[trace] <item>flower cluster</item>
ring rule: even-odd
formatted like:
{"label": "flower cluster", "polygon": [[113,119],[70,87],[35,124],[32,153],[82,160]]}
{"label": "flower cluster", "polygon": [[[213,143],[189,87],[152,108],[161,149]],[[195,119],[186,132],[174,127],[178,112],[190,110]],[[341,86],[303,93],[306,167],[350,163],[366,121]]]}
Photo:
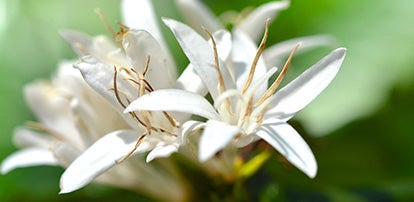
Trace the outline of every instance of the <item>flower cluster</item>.
{"label": "flower cluster", "polygon": [[[226,177],[232,176],[239,149],[261,139],[268,143],[294,165],[311,178],[315,177],[317,170],[315,157],[307,144],[291,125],[286,123],[328,86],[339,70],[346,53],[344,47],[333,51],[281,89],[277,90],[301,41],[304,48],[325,44],[330,37],[314,36],[290,40],[265,49],[269,23],[279,11],[288,7],[289,1],[268,3],[258,8],[234,26],[233,30],[227,31],[204,5],[195,0],[177,0],[177,4],[193,28],[172,19],[163,19],[164,24],[171,30],[190,62],[181,75],[177,78],[176,68],[159,30],[150,0],[124,0],[122,4],[124,23],[118,32],[111,31],[115,44],[103,36],[93,37],[75,31],[63,30],[61,34],[79,56],[80,62],[62,64],[52,81],[43,81],[29,85],[26,89],[26,100],[39,119],[39,123],[30,123],[14,132],[16,143],[23,148],[3,161],[1,168],[3,174],[17,167],[40,165],[60,165],[67,168],[61,178],[61,193],[68,193],[83,187],[94,180],[130,189],[143,191],[159,199],[178,201],[185,198],[188,186],[177,168],[170,163],[174,160],[167,157],[176,152],[202,166],[209,172],[218,173]],[[289,56],[274,81],[270,79],[279,70],[276,66],[285,56]],[[256,42],[263,33],[263,38],[258,48]],[[206,98],[207,93],[212,100]]]}

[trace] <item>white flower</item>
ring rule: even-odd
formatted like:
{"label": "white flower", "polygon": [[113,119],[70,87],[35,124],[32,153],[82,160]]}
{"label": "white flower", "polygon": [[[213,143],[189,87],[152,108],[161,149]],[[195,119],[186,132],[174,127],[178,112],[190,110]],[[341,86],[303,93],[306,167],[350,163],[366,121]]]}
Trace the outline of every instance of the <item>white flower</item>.
{"label": "white flower", "polygon": [[[144,112],[124,114],[123,110],[131,100],[153,89],[170,88],[176,84],[176,69],[158,29],[150,0],[124,0],[122,5],[124,18],[127,27],[122,27],[120,32],[114,36],[118,44],[116,46],[103,36],[93,37],[74,31],[61,31],[62,35],[70,44],[81,59],[74,70],[72,63],[63,65],[54,79],[50,82],[40,82],[28,86],[26,92],[27,101],[39,119],[40,124],[30,124],[30,128],[23,128],[16,130],[15,138],[17,144],[25,148],[8,157],[2,164],[2,173],[8,172],[14,168],[37,165],[61,165],[67,168],[61,179],[61,193],[67,193],[80,188],[100,176],[97,181],[147,193],[155,198],[166,200],[182,200],[186,195],[186,190],[176,168],[158,161],[148,165],[143,159],[128,160],[110,171],[106,171],[132,152],[137,153],[150,152],[147,157],[147,161],[160,157],[165,157],[176,151],[182,142],[181,135],[186,133],[185,126],[192,127],[191,122],[180,128],[168,113],[148,113]],[[135,144],[140,146],[134,151]],[[45,133],[40,134],[32,129]]]}
{"label": "white flower", "polygon": [[286,122],[314,99],[319,93],[323,91],[336,75],[345,56],[345,49],[341,48],[334,51],[322,59],[276,93],[275,92],[289,65],[296,47],[290,56],[276,81],[268,88],[267,80],[277,71],[275,67],[267,71],[260,56],[267,36],[267,30],[256,55],[248,56],[252,51],[246,37],[235,35],[232,48],[233,58],[237,58],[237,68],[228,69],[217,55],[217,51],[211,48],[207,41],[190,28],[183,24],[173,20],[165,19],[165,24],[171,29],[194,68],[208,90],[214,102],[213,106],[203,97],[198,94],[182,90],[172,89],[158,90],[143,96],[132,102],[125,111],[128,112],[142,110],[186,112],[208,118],[199,145],[199,158],[203,162],[231,143],[242,147],[258,138],[262,138],[282,154],[293,164],[310,177],[315,177],[317,170],[316,160],[310,148],[293,127]]}
{"label": "white flower", "polygon": [[[111,131],[98,140],[79,156],[64,172],[61,179],[61,193],[67,193],[78,189],[86,185],[96,178],[132,155],[147,153],[146,163],[156,158],[167,157],[178,151],[179,147],[186,144],[186,136],[201,124],[188,121],[189,115],[172,114],[165,112],[158,112],[150,113],[142,111],[125,114],[123,112],[127,105],[133,100],[153,90],[176,87],[186,89],[193,87],[197,93],[201,88],[201,83],[189,85],[192,79],[185,78],[192,75],[180,76],[183,81],[176,82],[176,70],[168,51],[162,39],[159,29],[152,18],[145,20],[139,15],[143,12],[153,17],[154,13],[149,12],[151,1],[140,1],[124,0],[121,8],[124,8],[125,22],[130,22],[139,29],[135,29],[129,24],[114,36],[119,46],[114,45],[105,38],[100,36],[94,38],[78,32],[70,31],[63,31],[62,35],[80,56],[82,61],[74,65],[81,73],[85,81],[98,93],[107,100],[114,109],[119,113],[129,126],[126,130]],[[185,197],[182,193],[184,187],[174,186],[174,194],[181,197]],[[131,18],[138,19],[139,23],[127,19]],[[218,37],[225,34],[217,33]],[[180,126],[181,121],[187,122]],[[142,27],[150,27],[147,29],[141,29]]]}

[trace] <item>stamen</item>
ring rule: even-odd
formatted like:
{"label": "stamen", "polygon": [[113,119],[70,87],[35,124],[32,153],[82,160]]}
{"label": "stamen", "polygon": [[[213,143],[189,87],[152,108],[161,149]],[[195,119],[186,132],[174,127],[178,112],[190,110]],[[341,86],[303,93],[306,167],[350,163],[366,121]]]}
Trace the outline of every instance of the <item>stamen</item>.
{"label": "stamen", "polygon": [[[219,61],[219,60],[216,43],[214,38],[210,32],[206,29],[203,30],[208,34],[212,42],[214,55],[215,62],[215,66],[214,66],[217,72],[218,80],[218,86],[220,94],[226,92],[226,89],[224,80],[220,70]],[[230,100],[228,99],[226,99],[224,103],[225,105],[225,107],[230,114],[233,114],[231,108]]]}
{"label": "stamen", "polygon": [[261,112],[255,119],[254,121],[257,123],[259,123],[263,121],[265,114],[268,109],[268,106],[264,107],[264,108]]}
{"label": "stamen", "polygon": [[219,59],[217,51],[216,43],[213,36],[212,35],[207,29],[203,30],[208,34],[212,42],[214,54],[215,64],[215,66],[214,66],[217,72],[218,80],[220,93],[222,93],[226,91],[224,80],[220,70],[219,63]]}
{"label": "stamen", "polygon": [[121,159],[114,161],[118,164],[122,163],[123,162],[133,154],[133,152],[135,152],[140,144],[141,144],[142,140],[148,135],[146,132],[142,134],[138,139],[135,145],[134,144],[134,148],[123,157]]}
{"label": "stamen", "polygon": [[301,43],[298,43],[291,52],[281,72],[277,78],[274,82],[266,91],[263,95],[255,105],[255,107],[259,106],[260,105],[266,100],[273,95],[277,88],[279,86],[283,79],[291,63],[293,56],[299,47],[300,47]]}
{"label": "stamen", "polygon": [[[139,86],[140,86],[140,82],[132,78],[126,78],[123,80],[129,81]],[[146,86],[145,89],[146,91],[151,92],[154,90],[149,86]],[[146,82],[145,82],[146,84],[148,83]]]}
{"label": "stamen", "polygon": [[[114,67],[114,71],[113,84],[113,88],[115,96],[119,104],[120,104],[125,110],[126,106],[122,101],[119,95],[119,91],[117,87],[117,70],[115,65]],[[147,125],[141,120],[140,119],[134,112],[129,112],[130,115],[139,123],[145,127],[147,127]],[[129,98],[126,98],[129,105],[130,101],[127,99]],[[110,90],[112,90],[111,88]]]}
{"label": "stamen", "polygon": [[150,56],[148,55],[146,62],[145,69],[144,67],[143,75],[145,76],[149,68],[150,60]]}
{"label": "stamen", "polygon": [[250,97],[248,102],[247,104],[246,111],[245,111],[243,116],[240,117],[242,117],[240,121],[240,123],[242,126],[245,122],[247,118],[248,119],[251,114],[252,114],[253,108],[253,97]]}
{"label": "stamen", "polygon": [[268,37],[268,30],[270,19],[269,17],[266,21],[266,23],[264,35],[257,51],[254,59],[250,68],[250,71],[247,79],[245,85],[244,85],[242,90],[242,94],[244,94],[249,87],[253,79],[253,78],[258,61],[265,47],[266,42]]}
{"label": "stamen", "polygon": [[114,70],[113,83],[113,87],[115,96],[119,104],[124,108],[126,108],[126,106],[122,101],[120,98],[118,91],[117,84],[117,71],[116,66],[114,66]]}
{"label": "stamen", "polygon": [[104,14],[102,10],[98,8],[96,8],[95,11],[107,30],[114,39],[116,38],[116,36],[115,32],[109,24],[106,19]]}
{"label": "stamen", "polygon": [[167,112],[163,111],[162,112],[167,119],[173,127],[174,127],[178,128],[179,126],[176,120],[170,116]]}

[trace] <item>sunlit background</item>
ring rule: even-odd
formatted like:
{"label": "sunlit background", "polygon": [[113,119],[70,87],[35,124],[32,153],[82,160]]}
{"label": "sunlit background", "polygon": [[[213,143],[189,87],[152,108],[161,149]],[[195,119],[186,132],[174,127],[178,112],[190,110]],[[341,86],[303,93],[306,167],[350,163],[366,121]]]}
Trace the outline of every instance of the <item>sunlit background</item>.
{"label": "sunlit background", "polygon": [[[331,34],[337,41],[329,47],[318,48],[295,56],[288,77],[292,78],[336,47],[347,47],[348,53],[341,71],[330,87],[292,122],[310,144],[318,161],[319,170],[316,179],[309,179],[303,174],[280,160],[279,155],[275,153],[259,174],[252,179],[252,191],[260,201],[272,201],[276,199],[291,201],[414,201],[414,110],[412,106],[414,98],[414,0],[369,0],[365,1],[353,0],[292,0],[290,9],[282,12],[271,25],[268,45],[294,37],[318,34]],[[59,1],[51,0],[27,1],[21,0],[0,0],[0,160],[18,149],[12,143],[13,128],[35,119],[23,100],[22,91],[24,85],[37,79],[48,79],[53,73],[59,61],[77,58],[58,33],[62,29],[75,29],[92,35],[109,34],[93,10],[100,7],[113,27],[117,28],[116,22],[120,20],[119,1],[85,0]],[[59,178],[63,168],[42,166],[15,170],[8,174],[0,177],[0,201],[61,201],[82,200],[94,201],[133,200],[150,200],[132,193],[94,184],[72,194],[59,195]],[[218,15],[230,10],[239,11],[248,6],[256,7],[267,0],[204,0],[206,4]],[[155,0],[157,15],[182,19],[172,0]],[[170,33],[164,27],[165,35],[179,67],[186,67],[187,61]]]}

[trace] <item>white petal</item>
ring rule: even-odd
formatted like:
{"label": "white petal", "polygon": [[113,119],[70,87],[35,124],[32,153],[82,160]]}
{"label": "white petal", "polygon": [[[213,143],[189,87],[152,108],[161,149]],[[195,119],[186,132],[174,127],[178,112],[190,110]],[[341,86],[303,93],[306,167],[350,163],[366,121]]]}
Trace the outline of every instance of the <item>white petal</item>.
{"label": "white petal", "polygon": [[[89,183],[97,177],[115,165],[116,165],[116,161],[122,158],[133,149],[139,135],[137,132],[131,131],[115,131],[105,136],[97,141],[76,159],[65,171],[62,176],[60,181],[61,193],[68,193],[81,188]],[[144,138],[143,140],[134,154],[148,151],[152,146],[147,143]]]}
{"label": "white petal", "polygon": [[90,52],[93,47],[93,38],[90,36],[86,34],[77,31],[69,30],[63,30],[59,31],[59,33],[71,46],[74,51],[79,55],[77,56],[83,56],[90,53]]}
{"label": "white petal", "polygon": [[65,142],[56,142],[51,148],[55,157],[59,162],[60,165],[64,167],[68,167],[81,153],[82,151],[78,148],[77,148],[70,144]]}
{"label": "white petal", "polygon": [[297,132],[293,127],[286,123],[277,123],[271,124],[262,125],[260,129],[255,133],[267,142],[282,154],[290,162],[310,177],[312,178],[315,177],[317,170],[317,164],[314,156],[311,150],[307,144]]}
{"label": "white petal", "polygon": [[73,122],[75,118],[71,112],[70,107],[70,99],[64,96],[58,87],[46,82],[37,82],[25,86],[24,91],[25,97],[27,103],[31,109],[35,114],[39,121],[53,131],[61,138],[71,142],[77,145],[81,145],[83,144]]}
{"label": "white petal", "polygon": [[236,126],[229,125],[223,122],[213,120],[209,120],[206,124],[203,134],[200,139],[199,152],[199,160],[203,162],[207,160],[213,156],[217,152],[224,148],[235,136],[241,132],[240,128]]}
{"label": "white petal", "polygon": [[148,31],[152,35],[164,46],[164,41],[158,24],[156,15],[152,4],[152,0],[122,0],[121,6],[122,12],[123,22],[127,26],[133,29],[140,29]]}
{"label": "white petal", "polygon": [[58,161],[55,158],[52,152],[47,149],[34,147],[30,147],[32,148],[23,149],[16,152],[7,157],[2,163],[1,166],[1,174],[5,174],[12,170],[16,168],[35,166],[42,165],[59,165]]}
{"label": "white petal", "polygon": [[[86,56],[82,58],[83,62],[74,65],[81,71],[82,75],[85,80],[89,85],[91,87],[102,96],[116,109],[131,127],[137,128],[136,122],[127,114],[123,114],[122,112],[124,109],[117,100],[115,96],[113,91],[109,90],[109,89],[113,88],[113,69],[107,65],[100,62],[94,57]],[[117,88],[122,90],[123,95],[127,96],[130,100],[136,98],[136,90],[134,90],[132,85],[129,84],[124,80],[118,77],[117,80]],[[122,96],[120,96],[124,103],[126,104],[127,100]]]}
{"label": "white petal", "polygon": [[205,124],[204,122],[195,121],[191,120],[186,122],[180,127],[182,128],[181,143],[182,145],[186,144],[188,135],[199,130],[206,125]]}
{"label": "white petal", "polygon": [[169,156],[173,153],[178,151],[179,144],[177,143],[172,144],[168,144],[161,142],[161,144],[155,147],[147,156],[146,161],[147,163],[151,161],[156,158],[168,157]]}
{"label": "white petal", "polygon": [[263,55],[267,67],[276,66],[283,66],[284,62],[283,59],[288,56],[297,44],[301,43],[300,49],[296,53],[300,53],[319,46],[328,46],[334,44],[335,39],[331,36],[327,35],[313,35],[315,36],[310,36],[295,38],[278,43],[273,45],[269,47],[264,50]]}
{"label": "white petal", "polygon": [[168,56],[164,51],[156,40],[151,34],[144,30],[129,30],[125,37],[123,38],[122,43],[123,47],[130,63],[134,69],[140,72],[143,72],[146,65],[147,57],[150,57],[149,67],[147,72],[146,77],[151,84],[154,89],[158,89],[171,87],[174,83],[176,79],[177,74],[176,69],[172,64]]}
{"label": "white petal", "polygon": [[18,146],[23,148],[26,147],[38,147],[47,148],[53,140],[48,136],[44,134],[39,133],[24,127],[19,127],[14,130],[13,135],[13,140],[14,144]]}
{"label": "white petal", "polygon": [[173,89],[161,89],[142,96],[133,101],[124,111],[127,112],[142,110],[159,111],[172,111],[189,113],[201,116],[206,118],[213,119],[218,119],[218,115],[219,116],[213,107],[204,97],[197,94],[181,90]]}
{"label": "white petal", "polygon": [[346,52],[346,48],[340,48],[333,51],[318,62],[308,69],[298,77],[272,96],[270,99],[270,110],[265,114],[265,119],[274,118],[285,121],[289,119],[302,109],[321,93],[329,84],[334,78],[338,72],[344,59]]}
{"label": "white petal", "polygon": [[255,41],[259,40],[262,34],[265,27],[265,23],[268,18],[272,19],[276,18],[275,17],[280,11],[285,9],[289,7],[290,3],[289,1],[273,1],[275,2],[270,2],[262,5],[256,9],[248,16],[238,25],[238,28],[242,30],[246,33]]}
{"label": "white petal", "polygon": [[[206,40],[205,40],[198,34],[188,26],[177,21],[169,19],[164,19],[164,23],[169,27],[175,36],[181,47],[188,58],[194,67],[195,70],[209,91],[214,100],[219,95],[218,86],[217,70],[214,68],[215,62],[213,51],[213,49]],[[220,71],[223,77],[224,82],[227,89],[231,89],[235,87],[234,82],[227,69],[224,63],[219,59]]]}
{"label": "white petal", "polygon": [[183,15],[190,26],[201,34],[205,34],[204,30],[201,28],[203,27],[207,28],[209,31],[213,32],[217,30],[222,28],[222,26],[220,22],[215,16],[203,3],[198,0],[176,0],[177,6],[180,10],[182,15]]}
{"label": "white petal", "polygon": [[[202,95],[207,95],[207,90],[202,81],[198,75],[195,71],[193,65],[190,63],[184,70],[178,79],[175,88],[181,89],[192,92]],[[231,37],[229,32],[224,30],[219,30],[213,34],[214,39],[216,40],[219,57],[224,61],[227,59],[231,51],[232,42],[231,41]]]}
{"label": "white petal", "polygon": [[176,85],[175,83],[175,88],[180,89],[199,94],[205,96],[208,92],[199,76],[198,75],[195,71],[191,63],[185,69],[177,80]]}

